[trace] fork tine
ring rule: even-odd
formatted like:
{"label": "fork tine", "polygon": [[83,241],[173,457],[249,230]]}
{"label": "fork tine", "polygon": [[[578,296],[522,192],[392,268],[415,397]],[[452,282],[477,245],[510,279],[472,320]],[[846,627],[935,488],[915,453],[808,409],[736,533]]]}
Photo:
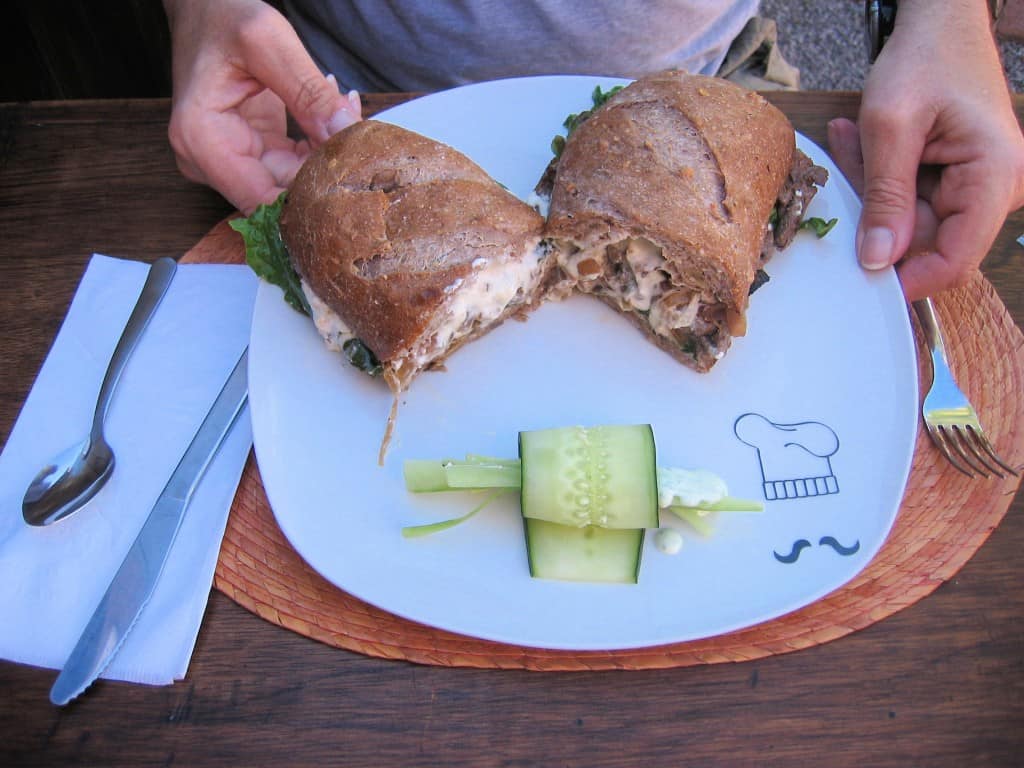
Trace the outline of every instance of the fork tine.
{"label": "fork tine", "polygon": [[959,471],[973,478],[976,472],[987,479],[992,473],[1000,478],[1006,477],[1000,468],[1016,477],[1019,473],[997,455],[979,422],[974,408],[957,385],[950,370],[936,310],[930,297],[912,302],[930,351],[932,366],[932,382],[922,405],[922,416],[932,441],[949,462]]}
{"label": "fork tine", "polygon": [[[998,456],[989,440],[983,431],[968,427],[978,445],[982,448],[985,454],[1000,467],[1015,477],[1018,476],[1018,471],[1012,468]],[[994,472],[1001,477],[1004,476],[993,468]]]}
{"label": "fork tine", "polygon": [[[962,450],[952,442],[941,425],[926,424],[929,433],[933,439],[933,442],[948,461],[959,471],[969,477],[974,477],[975,473],[966,467],[956,456],[963,456]],[[970,467],[970,462],[964,459],[967,463]]]}
{"label": "fork tine", "polygon": [[959,424],[952,427],[958,439],[958,444],[962,449],[965,456],[972,466],[976,468],[983,477],[989,477],[989,472],[1001,478],[1005,476],[999,468],[991,463],[987,456],[981,443],[982,435],[969,424]]}
{"label": "fork tine", "polygon": [[972,446],[964,432],[963,425],[958,424],[943,425],[942,429],[949,438],[949,442],[959,458],[963,459],[966,465],[983,477],[988,477],[988,468],[975,454]]}

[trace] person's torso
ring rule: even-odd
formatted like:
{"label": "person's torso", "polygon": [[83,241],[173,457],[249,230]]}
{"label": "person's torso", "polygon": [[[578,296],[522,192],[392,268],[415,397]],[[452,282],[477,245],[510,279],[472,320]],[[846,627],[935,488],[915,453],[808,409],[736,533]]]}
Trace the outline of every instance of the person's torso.
{"label": "person's torso", "polygon": [[584,74],[635,77],[643,73],[674,67],[711,75],[716,71],[731,42],[757,10],[758,0],[646,0],[642,2],[599,0],[521,0],[512,3],[495,0],[286,0],[289,17],[322,70],[335,74],[342,87],[367,91],[436,90],[466,83],[512,76],[540,74]]}

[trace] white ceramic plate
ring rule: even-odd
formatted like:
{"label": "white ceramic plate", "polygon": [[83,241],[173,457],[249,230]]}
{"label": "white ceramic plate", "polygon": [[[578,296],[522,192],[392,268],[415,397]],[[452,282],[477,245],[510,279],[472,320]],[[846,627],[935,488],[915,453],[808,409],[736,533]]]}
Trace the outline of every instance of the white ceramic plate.
{"label": "white ceramic plate", "polygon": [[[252,415],[258,463],[275,517],[290,542],[314,569],[343,590],[397,615],[457,633],[527,646],[583,650],[639,647],[705,637],[753,625],[807,605],[851,580],[876,554],[894,522],[909,470],[916,430],[916,358],[905,304],[894,272],[865,273],[851,252],[860,203],[822,150],[801,137],[799,145],[832,175],[808,213],[840,221],[823,241],[806,232],[767,266],[772,281],[752,297],[748,331],[709,374],[694,374],[645,341],[628,322],[594,299],[579,297],[542,307],[527,323],[510,322],[453,355],[445,372],[422,375],[402,400],[394,439],[383,468],[376,459],[392,397],[382,382],[367,379],[324,348],[310,321],[287,307],[275,286],[260,285],[253,321],[250,362]],[[515,457],[518,431],[570,424],[652,423],[661,466],[708,467],[725,477],[734,496],[766,500],[764,513],[719,515],[714,537],[703,539],[678,523],[687,541],[678,556],[661,554],[648,534],[638,586],[560,583],[529,578],[516,497],[504,499],[462,526],[425,538],[404,540],[400,528],[460,515],[477,502],[470,494],[412,495],[403,490],[403,459],[460,456],[468,452]],[[575,76],[516,79],[468,86],[409,102],[379,116],[459,148],[524,199],[549,160],[549,143],[566,114],[588,107],[593,86],[617,81]]]}

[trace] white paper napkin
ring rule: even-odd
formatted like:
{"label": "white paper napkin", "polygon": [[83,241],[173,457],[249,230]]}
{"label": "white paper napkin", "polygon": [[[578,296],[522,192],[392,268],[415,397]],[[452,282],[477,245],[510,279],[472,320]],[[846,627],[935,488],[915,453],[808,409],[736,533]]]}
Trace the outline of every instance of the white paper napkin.
{"label": "white paper napkin", "polygon": [[[25,488],[50,458],[87,435],[102,376],[146,277],[146,264],[96,255],[91,260],[63,324],[0,457],[0,657],[17,662],[58,669],[62,667],[166,483],[248,341],[257,280],[247,267],[220,265],[182,265],[122,375],[107,415],[106,433],[117,460],[112,477],[95,498],[71,516],[44,528],[25,525],[20,511]],[[230,505],[252,442],[249,414],[245,408],[194,495],[156,590],[103,677],[152,684],[166,684],[184,677],[206,605]]]}

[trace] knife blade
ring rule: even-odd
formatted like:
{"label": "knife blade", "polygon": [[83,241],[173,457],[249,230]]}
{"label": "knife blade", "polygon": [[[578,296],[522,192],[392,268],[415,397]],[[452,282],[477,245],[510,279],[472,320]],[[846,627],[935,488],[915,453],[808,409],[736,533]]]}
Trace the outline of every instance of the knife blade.
{"label": "knife blade", "polygon": [[150,512],[137,537],[115,575],[49,693],[51,703],[64,705],[85,691],[100,675],[116,654],[154,591],[192,496],[202,477],[247,400],[247,348],[241,356]]}

